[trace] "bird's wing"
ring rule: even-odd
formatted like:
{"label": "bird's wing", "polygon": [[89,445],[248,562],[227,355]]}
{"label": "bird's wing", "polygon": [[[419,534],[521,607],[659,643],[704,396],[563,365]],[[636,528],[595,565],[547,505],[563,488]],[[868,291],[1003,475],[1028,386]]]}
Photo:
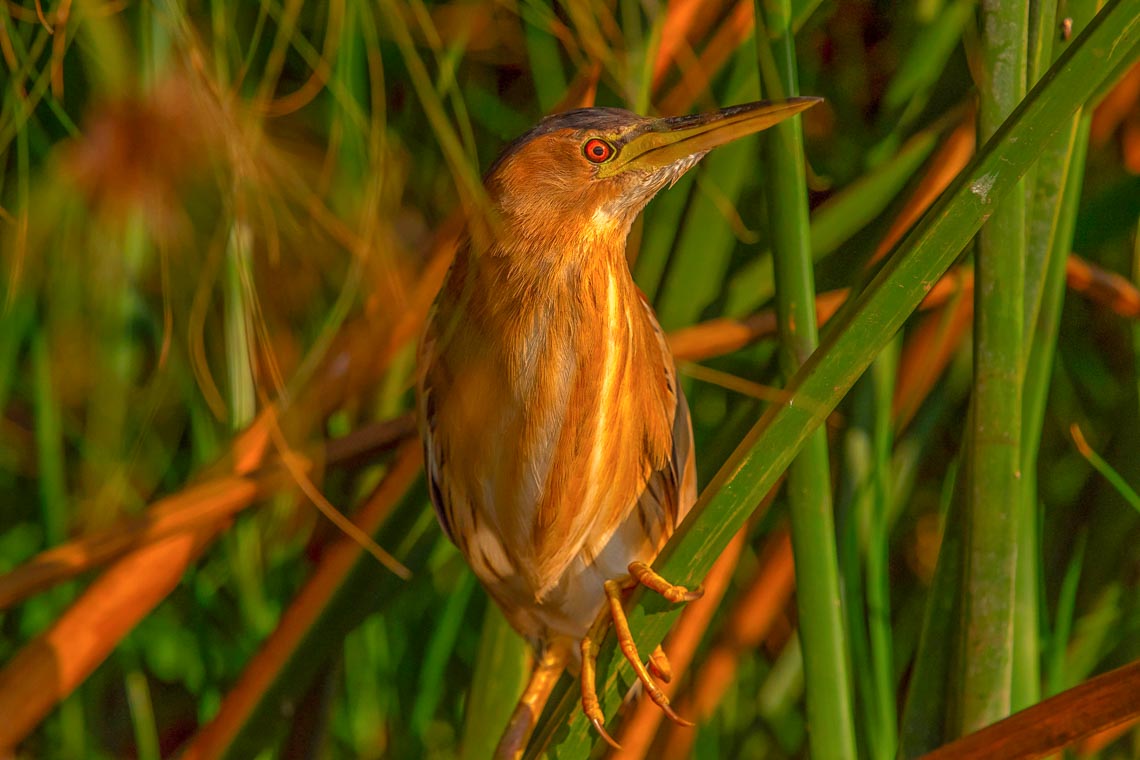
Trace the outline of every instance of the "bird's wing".
{"label": "bird's wing", "polygon": [[433,394],[430,369],[434,363],[432,359],[435,351],[435,338],[430,326],[433,321],[429,316],[429,328],[422,338],[419,350],[417,380],[416,384],[417,413],[424,449],[424,467],[431,501],[442,529],[452,542],[457,543],[441,487],[444,462],[444,453],[436,433],[436,400]]}
{"label": "bird's wing", "polygon": [[639,506],[644,510],[646,498],[656,503],[668,517],[668,530],[670,534],[686,515],[696,499],[696,483],[694,449],[690,415],[685,395],[679,385],[675,366],[667,340],[647,300],[642,294],[642,303],[646,309],[660,346],[664,363],[667,387],[675,401],[673,422],[671,455],[665,465],[651,474]]}

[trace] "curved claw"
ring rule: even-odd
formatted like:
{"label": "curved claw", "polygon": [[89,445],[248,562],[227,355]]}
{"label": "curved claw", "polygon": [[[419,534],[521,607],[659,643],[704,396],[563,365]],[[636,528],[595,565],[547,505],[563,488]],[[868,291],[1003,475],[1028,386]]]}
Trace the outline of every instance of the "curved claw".
{"label": "curved claw", "polygon": [[[694,723],[679,716],[670,706],[668,698],[649,673],[650,668],[667,683],[671,678],[671,668],[659,645],[651,655],[649,668],[641,661],[622,604],[622,583],[612,579],[604,582],[605,595],[608,601],[608,616],[604,607],[580,643],[582,660],[580,679],[582,710],[601,736],[613,749],[620,750],[620,746],[606,730],[595,687],[595,642],[599,640],[607,622],[613,623],[621,652],[635,671],[647,694],[674,723],[691,728]],[[655,591],[673,603],[688,602],[699,598],[705,593],[702,585],[692,590],[670,583],[643,562],[634,562],[629,565],[629,571],[634,581]]]}
{"label": "curved claw", "polygon": [[580,675],[581,699],[583,711],[594,727],[606,742],[616,750],[621,750],[620,746],[612,736],[606,731],[604,723],[604,715],[600,708],[595,688],[595,661],[596,653],[594,649],[593,638],[599,635],[601,626],[605,621],[605,617],[600,614],[598,619],[581,642],[582,661]]}
{"label": "curved claw", "polygon": [[668,702],[663,703],[657,702],[658,705],[663,712],[676,724],[686,727],[691,727],[695,726],[695,723],[679,716],[672,708]]}
{"label": "curved claw", "polygon": [[[671,720],[679,725],[686,727],[691,727],[695,725],[694,723],[681,717],[674,711],[666,694],[655,684],[648,680],[643,679],[643,684],[647,694],[652,700]],[[635,670],[638,670],[636,663]]]}
{"label": "curved claw", "polygon": [[607,732],[601,719],[595,717],[591,717],[590,720],[593,726],[605,741],[615,750],[620,751],[622,746]]}

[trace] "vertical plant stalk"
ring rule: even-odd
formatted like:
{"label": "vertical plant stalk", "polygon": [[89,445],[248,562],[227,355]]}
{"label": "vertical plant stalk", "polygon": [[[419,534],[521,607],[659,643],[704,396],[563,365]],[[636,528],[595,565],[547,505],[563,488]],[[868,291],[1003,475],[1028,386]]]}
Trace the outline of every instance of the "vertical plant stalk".
{"label": "vertical plant stalk", "polygon": [[839,516],[841,579],[844,589],[844,609],[851,656],[855,698],[855,719],[858,725],[861,756],[882,760],[894,760],[898,746],[897,699],[894,676],[889,584],[889,542],[892,494],[891,475],[894,424],[892,407],[901,338],[897,337],[882,351],[853,389],[841,471],[845,478],[837,509]]}
{"label": "vertical plant stalk", "polygon": [[874,409],[871,496],[869,502],[867,550],[865,558],[867,622],[871,658],[870,667],[874,687],[875,703],[869,707],[876,740],[871,756],[888,760],[896,756],[898,727],[894,675],[889,572],[891,499],[890,476],[891,453],[893,446],[892,400],[897,373],[900,339],[896,337],[876,358],[869,373],[874,388]]}
{"label": "vertical plant stalk", "polygon": [[[1037,461],[1046,403],[1051,377],[1065,286],[1065,268],[1071,246],[1084,171],[1090,117],[1078,112],[1067,127],[1056,135],[1037,163],[1027,216],[1027,262],[1025,302],[1026,366],[1024,374],[1021,453],[1023,482],[1022,511],[1020,515],[1015,604],[1012,710],[1023,709],[1041,698],[1040,610],[1038,597],[1041,561],[1037,485]],[[1040,16],[1030,20],[1036,23],[1031,59],[1032,77],[1037,80],[1058,52],[1052,43],[1057,27],[1052,3],[1040,3]],[[1082,30],[1095,13],[1096,0],[1082,0],[1067,7],[1076,30]]]}
{"label": "vertical plant stalk", "polygon": [[[1001,203],[980,232],[975,263],[974,416],[969,432],[972,475],[968,492],[962,614],[963,618],[956,721],[958,733],[969,733],[1009,714],[1011,699],[1015,572],[1017,556],[1017,519],[1021,512],[1020,449],[1022,396],[1023,329],[1026,234],[1025,194],[1020,183]],[[1024,97],[1026,86],[1028,3],[984,0],[981,6],[982,37],[979,123],[980,141],[988,140]],[[986,194],[985,178],[971,188],[977,193]]]}
{"label": "vertical plant stalk", "polygon": [[253,363],[254,349],[253,307],[248,298],[250,294],[242,285],[252,277],[251,245],[253,236],[248,225],[239,220],[233,224],[227,246],[225,296],[225,338],[229,395],[229,421],[231,430],[236,432],[247,427],[254,418],[257,404]]}
{"label": "vertical plant stalk", "polygon": [[[796,573],[799,632],[803,651],[810,753],[815,759],[856,757],[848,650],[841,605],[826,430],[817,429],[788,469],[787,490]],[[801,120],[797,116],[760,135],[768,175],[766,181],[781,347],[781,369],[790,378],[817,347],[818,338]],[[791,23],[791,9],[788,0],[757,2],[757,38],[761,53],[761,79],[773,97],[793,97],[798,91]],[[776,82],[765,76],[764,47],[770,37]]]}

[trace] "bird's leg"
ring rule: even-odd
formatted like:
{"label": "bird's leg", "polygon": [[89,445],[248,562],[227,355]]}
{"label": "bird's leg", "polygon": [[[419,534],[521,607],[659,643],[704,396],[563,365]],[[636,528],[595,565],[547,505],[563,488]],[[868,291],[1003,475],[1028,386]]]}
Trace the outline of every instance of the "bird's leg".
{"label": "bird's leg", "polygon": [[[605,717],[600,708],[595,685],[597,646],[601,640],[610,617],[608,608],[603,607],[581,642],[581,664],[580,681],[582,705],[583,711],[592,724],[607,743],[615,749],[620,750],[620,746],[605,729]],[[606,581],[607,598],[610,584],[614,581]],[[620,587],[618,591],[620,597]]]}
{"label": "bird's leg", "polygon": [[[671,708],[668,698],[654,680],[638,653],[623,606],[623,586],[617,580],[607,580],[604,585],[609,611],[604,608],[583,639],[581,645],[582,656],[581,685],[583,710],[601,736],[616,749],[621,748],[605,729],[605,720],[596,693],[595,678],[597,647],[607,623],[612,620],[621,651],[634,670],[648,695],[670,719],[681,725],[692,727],[693,723],[682,718]],[[628,588],[644,585],[674,603],[692,601],[704,594],[701,587],[691,591],[685,587],[671,584],[643,562],[634,562],[628,568],[634,583]],[[659,645],[650,657],[650,667],[667,683],[671,678],[671,669]]]}
{"label": "bird's leg", "polygon": [[570,652],[568,640],[556,638],[545,650],[536,665],[528,683],[513,712],[495,752],[495,760],[516,760],[521,757],[554,686],[569,660]]}

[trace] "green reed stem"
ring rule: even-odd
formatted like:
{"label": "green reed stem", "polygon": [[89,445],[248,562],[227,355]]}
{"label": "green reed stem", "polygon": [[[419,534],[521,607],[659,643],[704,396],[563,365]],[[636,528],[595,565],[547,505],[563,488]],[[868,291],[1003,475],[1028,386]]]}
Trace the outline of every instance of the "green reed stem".
{"label": "green reed stem", "polygon": [[[959,732],[966,734],[1009,714],[1012,672],[1013,618],[1018,519],[1022,518],[1020,468],[1021,403],[1024,289],[1026,247],[1024,190],[1021,183],[1001,201],[979,235],[975,266],[974,368],[974,419],[970,429],[972,468],[966,511],[966,555],[963,570],[963,621],[956,721]],[[1026,86],[1028,3],[984,0],[981,7],[982,51],[979,122],[980,140],[989,139],[1023,98]]]}
{"label": "green reed stem", "polygon": [[861,756],[890,760],[895,757],[897,745],[896,692],[894,683],[889,574],[889,540],[892,511],[891,474],[894,422],[891,415],[900,341],[898,337],[883,350],[853,390],[841,471],[845,480],[841,506],[841,560],[845,607],[857,704]]}
{"label": "green reed stem", "polygon": [[[1028,237],[1025,322],[1026,333],[1021,452],[1023,482],[1022,511],[1019,531],[1015,604],[1012,709],[1017,710],[1039,701],[1041,694],[1041,674],[1039,590],[1040,584],[1040,531],[1037,507],[1037,462],[1065,287],[1065,269],[1072,241],[1085,166],[1090,118],[1077,115],[1053,140],[1037,163],[1027,222]],[[1053,57],[1053,46],[1049,43],[1055,28],[1055,17],[1047,9],[1053,4],[1044,2],[1037,23],[1032,63],[1034,77],[1043,73],[1046,61]],[[1087,0],[1068,7],[1077,28],[1082,30],[1095,12],[1095,3]]]}
{"label": "green reed stem", "polygon": [[867,547],[865,559],[867,623],[871,658],[869,665],[874,686],[874,703],[868,707],[872,714],[868,724],[874,727],[877,740],[872,748],[873,756],[886,759],[894,757],[897,749],[897,726],[891,621],[890,580],[889,574],[891,506],[890,469],[893,440],[892,402],[901,340],[894,340],[875,359],[869,374],[874,386],[873,458],[870,486]]}
{"label": "green reed stem", "polygon": [[[795,563],[800,636],[803,652],[810,753],[814,758],[848,758],[856,756],[847,642],[840,596],[827,434],[822,428],[810,435],[801,452],[788,469],[787,489]],[[818,346],[818,336],[801,116],[774,126],[760,136],[767,175],[765,183],[776,289],[776,300],[781,346],[781,368],[790,378]],[[761,65],[761,77],[769,97],[782,98],[799,94],[791,25],[790,1],[757,2],[757,40],[762,51],[769,36],[777,82],[765,79],[766,67]]]}

